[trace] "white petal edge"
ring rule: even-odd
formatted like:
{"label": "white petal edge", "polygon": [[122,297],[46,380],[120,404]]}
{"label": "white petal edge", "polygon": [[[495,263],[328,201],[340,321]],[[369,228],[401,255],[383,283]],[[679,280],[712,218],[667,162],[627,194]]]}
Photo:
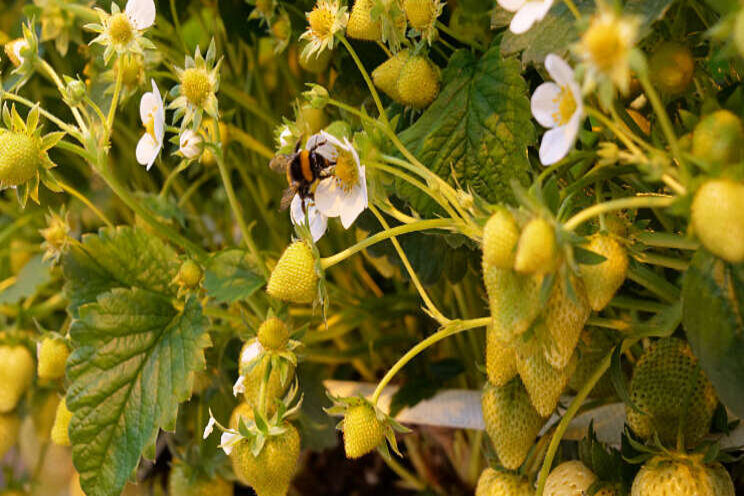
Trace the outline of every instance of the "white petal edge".
{"label": "white petal edge", "polygon": [[153,0],[129,0],[126,5],[125,9],[125,13],[134,24],[137,30],[143,30],[153,25],[156,17],[156,8]]}
{"label": "white petal edge", "polygon": [[532,114],[542,127],[551,128],[556,126],[556,122],[554,116],[559,110],[559,96],[562,90],[558,85],[552,82],[547,82],[540,85],[534,92],[530,100]]}
{"label": "white petal edge", "polygon": [[517,11],[510,24],[510,30],[516,34],[522,34],[526,32],[532,27],[534,23],[543,19],[552,5],[552,0],[541,2],[537,2],[531,1],[526,3]]}
{"label": "white petal edge", "polygon": [[551,165],[559,161],[565,157],[573,147],[577,137],[581,118],[581,114],[575,113],[566,125],[555,128],[548,131],[544,134],[539,151],[540,162],[545,166]]}
{"label": "white petal edge", "polygon": [[504,9],[510,12],[515,12],[521,8],[526,2],[526,0],[498,0],[498,4]]}
{"label": "white petal edge", "polygon": [[576,83],[573,70],[570,65],[557,55],[551,53],[546,56],[544,64],[548,73],[557,84],[561,86],[567,86],[576,85]]}
{"label": "white petal edge", "polygon": [[319,182],[315,192],[315,198],[316,206],[321,213],[328,217],[339,217],[345,207],[345,201],[346,192],[338,184],[336,177],[329,177]]}
{"label": "white petal edge", "polygon": [[140,138],[136,148],[136,158],[139,164],[146,166],[147,170],[149,170],[158,156],[162,144],[157,143],[150,134],[146,133]]}

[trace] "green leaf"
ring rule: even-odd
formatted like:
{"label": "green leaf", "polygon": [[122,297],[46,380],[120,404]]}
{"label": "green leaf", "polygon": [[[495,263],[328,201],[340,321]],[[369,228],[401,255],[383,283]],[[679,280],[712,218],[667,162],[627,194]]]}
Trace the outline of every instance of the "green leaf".
{"label": "green leaf", "polygon": [[[565,56],[572,44],[576,42],[579,37],[574,16],[566,6],[565,2],[555,2],[546,18],[532,26],[525,34],[515,34],[508,30],[504,34],[501,46],[501,52],[505,55],[510,55],[522,52],[522,66],[533,65],[542,65],[546,56],[551,53],[561,56]],[[594,2],[586,0],[574,2],[582,14],[590,14],[594,9]]]}
{"label": "green leaf", "polygon": [[75,349],[68,362],[67,375],[71,383],[67,393],[67,405],[73,413],[69,428],[74,463],[80,475],[82,487],[89,496],[103,496],[120,493],[135,468],[143,450],[154,456],[154,445],[159,429],[174,430],[179,403],[189,398],[192,390],[194,372],[205,368],[203,349],[211,344],[205,331],[200,305],[194,297],[188,300],[182,312],[175,309],[168,297],[142,289],[115,289],[100,296],[97,302],[79,306],[79,318],[72,323],[70,333]]}
{"label": "green leaf", "polygon": [[0,304],[15,304],[26,298],[33,296],[36,292],[38,288],[48,283],[51,279],[49,268],[49,263],[42,260],[42,255],[38,254],[29,260],[18,273],[15,282],[0,293]]}
{"label": "green leaf", "polygon": [[[536,136],[531,117],[527,86],[520,73],[519,62],[515,59],[504,59],[495,43],[480,59],[466,49],[455,52],[443,74],[442,90],[437,98],[415,123],[399,135],[402,142],[421,162],[442,177],[452,181],[453,172],[461,186],[492,202],[513,200],[510,182],[515,179],[526,185],[529,178],[528,146],[535,144]],[[437,208],[432,200],[415,188],[398,180],[398,194],[410,203],[423,217],[432,214]]]}
{"label": "green leaf", "polygon": [[744,354],[744,264],[728,264],[704,250],[699,250],[695,255],[684,277],[682,297],[683,307],[683,324],[690,344],[703,369],[713,384],[721,401],[739,417],[744,417],[744,362],[741,358]]}
{"label": "green leaf", "polygon": [[607,260],[605,257],[590,250],[578,246],[573,247],[574,253],[574,260],[578,263],[584,265],[597,265],[602,263]]}
{"label": "green leaf", "polygon": [[69,310],[72,315],[76,316],[79,306],[96,301],[97,296],[114,288],[128,288],[135,287],[167,295],[175,295],[175,288],[171,283],[180,265],[175,251],[155,236],[141,229],[124,226],[101,229],[98,235],[84,235],[80,245],[74,244],[62,259],[62,269],[67,282],[65,286],[65,294],[70,301]]}
{"label": "green leaf", "polygon": [[206,264],[204,286],[209,295],[219,302],[232,302],[250,297],[254,292],[262,287],[265,282],[263,277],[259,275],[248,253],[239,249],[230,249],[218,253],[212,256]]}

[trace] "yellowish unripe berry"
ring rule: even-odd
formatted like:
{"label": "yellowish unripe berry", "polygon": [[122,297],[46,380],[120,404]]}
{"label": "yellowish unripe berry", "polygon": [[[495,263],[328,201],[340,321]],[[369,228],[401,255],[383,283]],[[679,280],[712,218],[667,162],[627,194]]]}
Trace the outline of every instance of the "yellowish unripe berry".
{"label": "yellowish unripe berry", "polygon": [[289,246],[282,255],[270,277],[267,288],[267,293],[273,297],[285,301],[296,303],[312,303],[317,295],[318,276],[315,270],[315,259],[309,246],[304,241],[296,241]]}
{"label": "yellowish unripe berry", "polygon": [[409,50],[402,50],[375,69],[372,73],[372,78],[375,85],[396,102],[402,103],[400,95],[398,91],[398,82],[402,69],[409,57]]}
{"label": "yellowish unripe berry", "polygon": [[514,267],[515,271],[526,273],[547,273],[553,271],[556,265],[557,251],[557,246],[554,228],[549,222],[542,218],[535,218],[528,223],[523,230],[520,236],[518,244]]}
{"label": "yellowish unripe berry", "polygon": [[358,458],[370,452],[383,442],[385,438],[385,425],[377,418],[376,413],[372,406],[367,404],[352,406],[346,411],[343,422],[343,431],[344,445],[347,458],[353,459]]}
{"label": "yellowish unripe berry", "polygon": [[503,208],[499,208],[489,219],[484,226],[483,237],[483,264],[505,269],[513,267],[515,258],[516,246],[520,236],[519,229],[511,213]]}
{"label": "yellowish unripe berry", "polygon": [[66,400],[64,397],[58,405],[54,422],[51,433],[51,440],[56,444],[62,446],[70,446],[70,440],[68,430],[69,424],[72,417],[72,412],[66,407]]}
{"label": "yellowish unripe berry", "polygon": [[381,40],[381,24],[372,20],[371,15],[371,11],[374,3],[373,0],[356,0],[351,11],[346,33],[351,38],[370,41],[377,41]]}
{"label": "yellowish unripe berry", "polygon": [[0,186],[11,187],[20,185],[31,179],[37,172],[42,162],[40,144],[38,139],[23,133],[11,131],[0,132]]}
{"label": "yellowish unripe berry", "polygon": [[436,19],[438,11],[438,0],[403,0],[403,9],[410,25],[417,30],[422,31],[432,26]]}
{"label": "yellowish unripe berry", "polygon": [[37,357],[38,361],[37,368],[37,372],[40,379],[56,380],[65,376],[65,365],[70,352],[69,348],[63,339],[51,336],[47,336],[39,343],[37,351]]}
{"label": "yellowish unripe berry", "polygon": [[197,263],[192,260],[186,260],[181,266],[177,275],[177,279],[179,284],[186,288],[192,289],[197,287],[202,279],[203,273],[201,268]]}
{"label": "yellowish unripe berry", "polygon": [[0,414],[0,460],[4,458],[5,455],[10,449],[17,442],[19,429],[20,429],[20,420],[16,413],[7,413],[5,414]]}
{"label": "yellowish unripe berry", "polygon": [[740,263],[744,261],[744,184],[725,179],[707,181],[699,188],[694,197],[691,212],[691,223],[695,233],[702,243],[711,253],[731,263]]}
{"label": "yellowish unripe berry", "polygon": [[20,399],[28,389],[33,379],[35,369],[33,357],[25,346],[17,345],[11,346],[3,344],[0,348],[0,375],[0,413],[6,413],[12,411],[17,405]]}
{"label": "yellowish unripe berry", "polygon": [[402,103],[409,106],[420,109],[427,107],[438,96],[440,85],[440,76],[438,70],[431,61],[424,57],[420,56],[410,56],[402,69],[398,80],[397,89]]}
{"label": "yellowish unripe berry", "polygon": [[744,127],[740,119],[733,113],[727,110],[718,110],[704,117],[696,126],[693,132],[692,143],[692,154],[698,158],[709,164],[727,165],[739,162],[744,156],[744,149],[742,145],[744,141]]}
{"label": "yellowish unripe berry", "polygon": [[260,344],[267,350],[281,350],[285,349],[289,341],[289,331],[286,325],[280,318],[272,317],[262,323],[258,330],[257,337]]}
{"label": "yellowish unripe berry", "polygon": [[669,95],[678,95],[685,91],[692,80],[694,69],[694,62],[691,51],[686,46],[679,43],[671,42],[664,42],[655,50],[649,62],[650,72],[655,83],[662,93]]}
{"label": "yellowish unripe berry", "polygon": [[301,130],[310,135],[316,134],[328,124],[328,118],[325,112],[322,108],[314,108],[309,105],[304,105],[299,110],[297,117],[297,127]]}

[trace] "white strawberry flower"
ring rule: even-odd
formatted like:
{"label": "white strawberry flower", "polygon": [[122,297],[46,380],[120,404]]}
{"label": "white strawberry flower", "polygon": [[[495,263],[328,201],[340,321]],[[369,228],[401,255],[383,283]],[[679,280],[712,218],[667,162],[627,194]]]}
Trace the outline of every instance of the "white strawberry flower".
{"label": "white strawberry flower", "polygon": [[235,445],[244,438],[236,431],[231,430],[227,430],[222,433],[220,442],[220,446],[222,448],[226,455],[230,455]]}
{"label": "white strawberry flower", "polygon": [[153,91],[145,93],[142,97],[140,103],[140,114],[141,120],[146,132],[139,141],[136,148],[136,156],[138,163],[145,166],[149,170],[159,154],[162,147],[165,131],[165,112],[162,98],[158,88],[153,79],[151,82]]}
{"label": "white strawberry flower", "polygon": [[540,161],[544,165],[551,165],[565,157],[574,145],[583,119],[583,105],[580,88],[575,79],[573,69],[562,59],[558,55],[550,54],[545,58],[545,67],[554,82],[545,82],[536,89],[531,98],[531,109],[534,116],[540,125],[549,129],[543,136],[539,152]]}
{"label": "white strawberry flower", "polygon": [[129,0],[126,5],[124,12],[137,30],[143,30],[153,25],[156,17],[156,8],[153,0]]}
{"label": "white strawberry flower", "polygon": [[210,418],[205,428],[203,435],[203,439],[207,439],[212,433],[216,422],[215,418],[210,415]]}
{"label": "white strawberry flower", "polygon": [[321,213],[317,208],[314,201],[310,199],[303,200],[299,195],[295,195],[290,206],[290,216],[293,224],[298,225],[308,225],[314,242],[316,242],[323,236],[327,229],[328,217]]}
{"label": "white strawberry flower", "polygon": [[343,228],[348,229],[355,220],[368,205],[368,197],[365,167],[361,165],[358,154],[348,139],[344,138],[342,142],[327,132],[322,131],[308,140],[307,148],[312,149],[318,142],[323,144],[316,149],[319,153],[335,163],[332,175],[321,180],[318,184],[314,195],[315,205],[319,212],[327,217],[340,217]]}
{"label": "white strawberry flower", "polygon": [[200,135],[191,129],[184,129],[179,136],[179,151],[185,158],[190,159],[198,158],[201,154],[201,146],[203,141]]}
{"label": "white strawberry flower", "polygon": [[510,23],[510,30],[516,34],[521,34],[526,32],[531,28],[533,24],[540,21],[547,15],[553,4],[553,0],[498,0],[498,4],[507,11],[516,12]]}

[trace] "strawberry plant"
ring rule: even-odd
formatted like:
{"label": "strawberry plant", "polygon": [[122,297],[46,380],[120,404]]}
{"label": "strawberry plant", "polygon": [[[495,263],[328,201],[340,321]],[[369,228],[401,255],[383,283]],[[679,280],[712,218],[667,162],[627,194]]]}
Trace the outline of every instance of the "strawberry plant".
{"label": "strawberry plant", "polygon": [[720,0],[266,0],[18,0],[0,10],[0,412],[0,495],[256,494],[260,496],[357,494],[518,495],[732,495],[744,491],[740,418],[744,416],[744,11],[739,2]]}

